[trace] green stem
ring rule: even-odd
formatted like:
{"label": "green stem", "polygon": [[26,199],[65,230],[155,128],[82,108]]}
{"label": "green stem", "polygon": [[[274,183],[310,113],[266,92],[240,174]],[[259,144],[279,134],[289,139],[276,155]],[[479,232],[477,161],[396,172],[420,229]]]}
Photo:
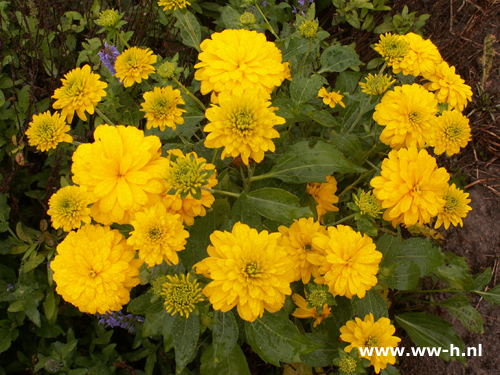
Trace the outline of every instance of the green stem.
{"label": "green stem", "polygon": [[448,292],[449,293],[454,293],[463,292],[463,290],[450,289],[446,288],[444,289],[426,290],[410,291],[401,291],[401,293],[415,294],[426,293],[433,293],[437,292],[442,293]]}
{"label": "green stem", "polygon": [[275,36],[276,40],[280,40],[279,36],[278,36],[269,22],[267,18],[262,11],[258,4],[257,3],[255,4],[261,15],[263,17],[267,24],[271,33]]}
{"label": "green stem", "polygon": [[253,176],[248,179],[249,182],[251,182],[259,180],[273,177],[273,174],[268,173],[266,174],[265,174],[257,176]]}
{"label": "green stem", "polygon": [[179,81],[174,77],[172,77],[172,81],[173,79],[179,87],[180,86],[187,94],[189,96],[194,100],[203,111],[206,111],[206,108],[202,102],[193,94]]}
{"label": "green stem", "polygon": [[121,32],[117,32],[117,34],[120,39],[127,48],[128,49],[132,48],[130,46],[125,40],[121,34]]}
{"label": "green stem", "polygon": [[214,149],[214,153],[212,159],[211,164],[215,164],[216,159],[219,151],[219,148],[215,148],[217,149]]}
{"label": "green stem", "polygon": [[339,198],[347,192],[353,188],[362,180],[367,176],[372,173],[374,172],[372,171],[368,171],[363,174],[353,183],[344,189],[338,196]]}
{"label": "green stem", "polygon": [[248,178],[246,177],[245,176],[243,169],[243,164],[241,164],[240,167],[240,172],[242,180],[244,192],[245,190],[246,194],[249,190],[248,183]]}
{"label": "green stem", "polygon": [[333,226],[334,226],[349,220],[355,217],[355,214],[352,214],[348,216],[335,222],[332,224],[330,225]]}
{"label": "green stem", "polygon": [[75,141],[74,140],[70,143],[78,147],[80,145],[84,144],[83,142]]}
{"label": "green stem", "polygon": [[179,133],[176,129],[175,132],[180,139],[183,143],[185,145],[190,147],[194,147],[194,144],[191,143],[184,138],[181,133]]}
{"label": "green stem", "polygon": [[115,126],[115,124],[109,120],[109,118],[102,113],[97,107],[94,107],[95,111],[106,123],[110,125]]}
{"label": "green stem", "polygon": [[239,198],[240,194],[224,191],[216,189],[206,189],[215,194],[221,194],[231,196],[237,198]]}
{"label": "green stem", "polygon": [[371,163],[367,158],[364,162],[371,166],[374,170],[379,171],[380,171],[380,168],[379,168],[372,163]]}
{"label": "green stem", "polygon": [[386,228],[382,227],[378,228],[378,230],[379,230],[386,233],[390,234],[394,236],[398,236],[398,233]]}
{"label": "green stem", "polygon": [[7,228],[9,232],[15,239],[19,239],[16,234],[12,231],[10,227],[8,226]]}

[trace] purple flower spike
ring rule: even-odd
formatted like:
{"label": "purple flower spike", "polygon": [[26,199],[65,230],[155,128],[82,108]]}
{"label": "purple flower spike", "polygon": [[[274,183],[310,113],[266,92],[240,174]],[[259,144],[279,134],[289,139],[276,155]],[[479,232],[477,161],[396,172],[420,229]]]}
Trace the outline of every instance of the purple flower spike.
{"label": "purple flower spike", "polygon": [[112,45],[108,45],[106,41],[105,42],[105,46],[98,54],[99,57],[104,66],[106,66],[112,75],[115,75],[116,72],[114,67],[116,60],[116,59],[120,54],[116,47]]}
{"label": "purple flower spike", "polygon": [[304,6],[305,2],[305,0],[298,0],[298,3],[302,6]]}
{"label": "purple flower spike", "polygon": [[294,5],[293,8],[292,13],[296,13],[295,14],[297,13],[297,10]]}
{"label": "purple flower spike", "polygon": [[265,8],[267,6],[267,2],[265,1],[263,1],[262,4]]}

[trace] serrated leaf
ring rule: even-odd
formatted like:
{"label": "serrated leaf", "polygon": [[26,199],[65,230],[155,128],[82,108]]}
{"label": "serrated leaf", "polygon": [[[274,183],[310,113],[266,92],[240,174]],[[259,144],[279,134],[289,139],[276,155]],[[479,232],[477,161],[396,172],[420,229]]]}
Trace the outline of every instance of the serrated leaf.
{"label": "serrated leaf", "polygon": [[252,206],[260,215],[272,220],[284,222],[291,222],[302,217],[312,217],[313,215],[309,207],[301,207],[299,204],[299,198],[285,190],[276,188],[263,188],[251,192],[247,194],[248,200]]}
{"label": "serrated leaf", "polygon": [[248,225],[252,228],[262,231],[262,225],[260,216],[256,209],[252,206],[246,194],[242,192],[239,197],[234,204],[232,208],[231,215],[231,226],[238,222],[240,222]]}
{"label": "serrated leaf", "polygon": [[363,154],[363,148],[360,141],[358,136],[354,134],[331,134],[331,141],[343,154],[353,158],[359,161]]}
{"label": "serrated leaf", "polygon": [[349,68],[355,67],[364,64],[360,61],[356,52],[351,48],[347,46],[333,45],[324,50],[322,54],[320,59],[321,63],[321,69],[318,74],[329,72],[340,72],[344,71]]}
{"label": "serrated leaf", "polygon": [[301,39],[291,39],[287,47],[283,49],[282,54],[283,56],[282,61],[289,61],[294,57],[305,54],[308,51],[309,47],[309,41],[303,38],[299,38]]}
{"label": "serrated leaf", "polygon": [[214,350],[214,358],[221,358],[232,351],[238,339],[239,332],[237,323],[232,311],[224,313],[217,310],[214,313],[214,320],[212,330]]}
{"label": "serrated leaf", "polygon": [[358,231],[362,233],[362,234],[366,234],[371,237],[374,237],[378,235],[378,231],[377,228],[372,221],[363,215],[356,222]]}
{"label": "serrated leaf", "polygon": [[383,317],[388,317],[388,313],[387,304],[383,297],[375,290],[372,289],[367,291],[365,297],[361,298],[354,296],[352,300],[352,306],[356,314],[362,319],[371,312],[374,317],[375,321]]}
{"label": "serrated leaf", "polygon": [[463,325],[471,332],[483,334],[484,332],[484,321],[481,315],[475,308],[470,305],[470,300],[466,297],[461,295],[457,295],[450,298],[444,301],[439,303],[441,305],[445,307],[451,315],[460,320]]}
{"label": "serrated leaf", "polygon": [[317,346],[300,334],[297,328],[288,318],[286,312],[282,309],[277,313],[271,314],[266,311],[262,318],[257,318],[253,323],[245,322],[245,329],[247,341],[255,352],[266,362],[280,366],[280,361],[285,362],[300,362],[300,354],[306,354],[311,352],[317,348]]}
{"label": "serrated leaf", "polygon": [[142,332],[142,337],[148,337],[153,336],[159,334],[162,328],[164,318],[165,314],[170,314],[163,309],[161,311],[152,313],[145,313],[145,319]]}
{"label": "serrated leaf", "polygon": [[211,345],[203,354],[201,358],[200,374],[203,375],[251,375],[248,365],[247,360],[239,345],[235,345],[229,353],[222,358],[215,359],[213,345]]}
{"label": "serrated leaf", "polygon": [[199,23],[195,16],[190,12],[184,9],[183,10],[177,9],[172,14],[177,18],[177,22],[173,25],[181,30],[181,36],[185,45],[195,48],[199,52],[201,52],[200,44],[201,36],[201,28]]}
{"label": "serrated leaf", "polygon": [[304,103],[317,96],[319,91],[324,84],[323,77],[316,75],[309,77],[297,76],[293,79],[290,85],[290,95],[292,100],[297,104]]}
{"label": "serrated leaf", "polygon": [[492,306],[495,304],[500,306],[500,284],[487,291],[485,291],[473,290],[473,292],[479,295],[485,299]]}
{"label": "serrated leaf", "polygon": [[418,284],[420,276],[420,270],[415,262],[406,260],[398,264],[392,271],[391,275],[384,279],[385,284],[391,289],[404,290],[410,290],[415,288]]}
{"label": "serrated leaf", "polygon": [[348,160],[336,147],[331,144],[320,141],[312,148],[310,148],[307,141],[301,141],[290,147],[288,151],[278,159],[277,163],[266,176],[270,177],[277,178],[287,183],[306,183],[313,182],[322,183],[326,182],[326,176],[333,174],[334,172],[351,173],[362,173],[366,171],[365,169]]}
{"label": "serrated leaf", "polygon": [[145,293],[132,300],[127,306],[127,312],[138,315],[143,315],[147,312],[152,313],[160,312],[163,308],[163,303],[159,302],[151,303],[151,299],[153,295],[150,293]]}
{"label": "serrated leaf", "polygon": [[400,236],[394,236],[387,234],[382,235],[376,242],[376,250],[382,253],[383,257],[380,264],[380,268],[390,267],[395,262],[396,258],[399,253],[400,246],[402,241]]}
{"label": "serrated leaf", "polygon": [[1,353],[7,350],[11,345],[12,341],[16,340],[20,332],[16,329],[11,330],[3,328],[0,328],[0,353]]}
{"label": "serrated leaf", "polygon": [[330,128],[336,127],[340,127],[340,124],[328,111],[324,110],[319,111],[315,110],[313,111],[308,111],[307,116],[323,126]]}
{"label": "serrated leaf", "polygon": [[473,285],[471,289],[474,290],[480,290],[484,288],[488,285],[491,280],[492,276],[492,272],[491,267],[487,267],[482,273],[478,274],[473,277],[474,281]]}
{"label": "serrated leaf", "polygon": [[200,331],[199,317],[197,315],[191,314],[188,319],[178,319],[174,322],[173,329],[173,340],[175,352],[176,372],[179,373],[194,359],[197,351],[197,344]]}
{"label": "serrated leaf", "polygon": [[402,261],[409,260],[415,262],[418,266],[420,270],[420,277],[428,276],[437,270],[437,268],[443,264],[443,258],[440,251],[432,241],[422,238],[411,238],[402,242],[399,252],[396,258],[397,261]]}
{"label": "serrated leaf", "polygon": [[437,268],[435,272],[439,279],[445,282],[449,288],[458,289],[466,291],[470,291],[473,284],[473,280],[471,276],[468,271],[468,268],[454,264],[446,263]]}
{"label": "serrated leaf", "polygon": [[310,353],[301,355],[301,362],[309,366],[314,367],[320,367],[329,366],[332,364],[333,360],[338,354],[338,346],[335,341],[330,338],[332,337],[319,334],[310,333],[306,333],[305,336],[308,340],[318,345],[319,347]]}
{"label": "serrated leaf", "polygon": [[422,312],[416,313],[408,313],[400,314],[395,316],[396,323],[404,329],[415,344],[420,347],[433,347],[446,349],[447,353],[441,350],[440,357],[447,361],[451,359],[460,361],[465,364],[465,361],[462,356],[450,355],[448,351],[451,344],[459,348],[460,352],[464,352],[465,344],[459,336],[457,332],[452,328],[450,323],[446,322],[443,318]]}

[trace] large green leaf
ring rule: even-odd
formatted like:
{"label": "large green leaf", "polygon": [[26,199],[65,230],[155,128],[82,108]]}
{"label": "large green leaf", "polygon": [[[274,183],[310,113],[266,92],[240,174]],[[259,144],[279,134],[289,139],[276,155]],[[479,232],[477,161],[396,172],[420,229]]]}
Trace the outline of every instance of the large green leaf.
{"label": "large green leaf", "polygon": [[394,236],[386,234],[379,238],[376,242],[376,249],[383,254],[383,257],[380,264],[380,268],[391,267],[395,261],[399,253],[400,246],[402,241],[400,236]]}
{"label": "large green leaf", "polygon": [[163,324],[165,315],[170,315],[163,307],[161,311],[150,313],[145,313],[145,319],[142,333],[143,337],[150,337],[159,334],[162,329]]}
{"label": "large green leaf", "polygon": [[312,213],[309,207],[300,207],[298,198],[294,195],[285,190],[276,188],[263,188],[247,193],[248,200],[254,209],[261,215],[269,219],[279,221],[291,222],[302,217],[313,217]]}
{"label": "large green leaf", "polygon": [[324,110],[319,111],[315,110],[307,113],[307,116],[323,126],[331,128],[335,127],[339,128],[340,124],[328,111]]}
{"label": "large green leaf", "polygon": [[321,70],[318,72],[319,74],[327,72],[340,72],[344,71],[349,68],[355,67],[363,64],[359,59],[358,55],[351,47],[338,45],[334,45],[324,50],[321,56]]}
{"label": "large green leaf", "polygon": [[443,264],[443,257],[438,247],[430,240],[422,238],[411,238],[402,242],[399,252],[396,258],[399,261],[409,260],[415,262],[418,266],[420,270],[420,277],[430,276],[432,272],[436,271],[438,267]]}
{"label": "large green leaf", "polygon": [[473,278],[469,273],[468,269],[462,266],[456,264],[446,263],[438,267],[435,272],[439,279],[445,282],[449,288],[458,289],[466,291],[469,291],[473,285]]}
{"label": "large green leaf", "polygon": [[7,350],[11,345],[12,341],[14,341],[17,339],[19,332],[17,329],[10,329],[0,328],[0,353],[1,353]]}
{"label": "large green leaf", "polygon": [[177,20],[174,26],[180,29],[184,44],[191,47],[195,48],[199,52],[201,52],[200,44],[201,38],[201,29],[200,25],[198,21],[194,15],[188,11],[184,9],[183,10],[177,9],[173,13]]}
{"label": "large green leaf", "polygon": [[289,319],[285,311],[282,309],[277,313],[271,314],[266,311],[262,318],[257,318],[253,323],[245,322],[245,329],[247,341],[255,352],[266,362],[279,366],[280,362],[300,362],[300,354],[306,354],[311,352],[317,348],[317,346],[300,334],[297,328]]}
{"label": "large green leaf", "polygon": [[340,335],[340,328],[344,326],[352,317],[354,312],[353,311],[351,300],[345,297],[339,297],[335,297],[337,305],[335,306],[331,306],[331,314],[329,318],[324,321],[329,333],[330,340],[336,340]]}
{"label": "large green leaf", "polygon": [[214,349],[214,358],[221,358],[232,351],[237,341],[239,333],[237,322],[231,310],[225,313],[216,310],[214,313],[214,317],[212,333]]}
{"label": "large green leaf", "polygon": [[450,298],[443,302],[440,302],[440,305],[445,306],[450,314],[461,321],[461,322],[469,331],[482,334],[484,333],[484,321],[481,315],[475,308],[470,305],[470,300],[465,296],[461,295],[457,295]]}
{"label": "large green leaf", "polygon": [[403,290],[410,290],[416,287],[418,283],[420,276],[420,270],[416,263],[412,261],[406,260],[396,265],[396,266],[388,277],[384,278],[386,285],[392,289]]}
{"label": "large green leaf", "polygon": [[482,297],[489,303],[493,306],[495,304],[500,306],[500,284],[487,291],[483,291],[475,290],[472,292],[476,293]]}
{"label": "large green leaf", "polygon": [[251,375],[246,358],[239,345],[234,345],[230,352],[222,358],[215,357],[214,352],[214,346],[212,344],[202,355],[201,360],[200,375]]}
{"label": "large green leaf", "polygon": [[330,366],[333,360],[338,354],[338,343],[329,336],[321,335],[320,334],[306,333],[305,335],[307,339],[316,344],[320,346],[310,353],[301,355],[301,362],[309,366],[314,367],[319,367]]}
{"label": "large green leaf", "polygon": [[[262,225],[260,216],[256,209],[252,206],[246,194],[242,192],[239,197],[233,205],[231,213],[231,226],[238,222],[246,224],[253,228],[257,229],[258,231],[262,231]],[[226,228],[230,230],[232,228]]]}
{"label": "large green leaf", "polygon": [[[464,350],[466,346],[456,331],[452,328],[450,323],[446,322],[443,318],[433,315],[421,312],[416,313],[408,313],[400,314],[395,316],[396,323],[406,331],[413,342],[419,347],[442,348],[440,352],[440,357],[447,361],[451,359],[460,361],[465,364],[464,358],[460,355]],[[460,352],[458,356],[449,352],[451,344],[459,348]]]}
{"label": "large green leaf", "polygon": [[197,351],[197,344],[200,331],[199,318],[197,315],[191,314],[188,319],[178,319],[174,322],[173,329],[173,342],[175,351],[176,371],[179,374],[194,358]]}
{"label": "large green leaf", "polygon": [[289,151],[279,158],[276,164],[266,176],[277,178],[287,183],[305,183],[314,182],[321,183],[326,182],[326,176],[330,175],[335,172],[348,173],[361,173],[366,171],[365,169],[348,160],[336,147],[331,144],[320,141],[311,149],[308,145],[308,141],[301,141],[290,147]]}
{"label": "large green leaf", "polygon": [[318,75],[314,75],[310,77],[297,76],[293,79],[290,85],[290,95],[292,100],[297,104],[304,103],[317,96],[318,93],[324,83],[324,78]]}
{"label": "large green leaf", "polygon": [[474,281],[473,285],[471,289],[474,290],[479,290],[484,288],[488,285],[491,280],[492,276],[492,271],[491,267],[488,267],[481,273],[474,276]]}
{"label": "large green leaf", "polygon": [[388,313],[387,304],[383,297],[375,290],[371,289],[372,290],[367,291],[365,297],[360,299],[356,295],[352,300],[352,305],[355,313],[362,319],[370,313],[373,313],[374,319],[377,320],[383,317],[388,317]]}

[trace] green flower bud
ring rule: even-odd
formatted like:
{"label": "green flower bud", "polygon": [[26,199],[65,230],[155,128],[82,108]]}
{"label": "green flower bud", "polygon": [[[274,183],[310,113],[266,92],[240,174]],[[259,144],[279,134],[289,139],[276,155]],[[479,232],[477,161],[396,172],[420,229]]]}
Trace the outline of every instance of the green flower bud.
{"label": "green flower bud", "polygon": [[106,10],[101,12],[99,17],[96,21],[97,24],[103,27],[113,28],[118,22],[120,20],[120,16],[118,12],[117,12],[113,9],[108,9]]}
{"label": "green flower bud", "polygon": [[303,23],[299,26],[299,30],[302,36],[306,38],[313,38],[315,37],[318,30],[318,24],[316,20],[312,21],[310,20]]}
{"label": "green flower bud", "polygon": [[160,66],[157,71],[160,76],[165,79],[171,79],[174,77],[175,71],[175,65],[167,61],[160,65]]}
{"label": "green flower bud", "polygon": [[240,21],[242,24],[247,26],[252,25],[254,24],[256,20],[254,14],[253,14],[249,12],[244,12],[240,17]]}

